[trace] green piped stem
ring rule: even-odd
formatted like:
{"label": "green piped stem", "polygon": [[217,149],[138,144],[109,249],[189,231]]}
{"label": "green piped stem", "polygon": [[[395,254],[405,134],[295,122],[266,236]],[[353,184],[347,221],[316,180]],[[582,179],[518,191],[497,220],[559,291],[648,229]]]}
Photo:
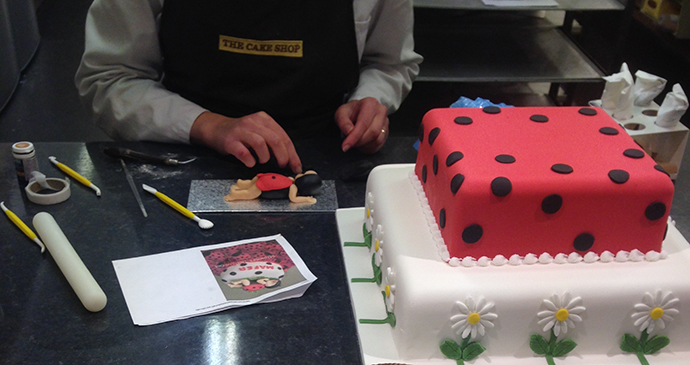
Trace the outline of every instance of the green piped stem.
{"label": "green piped stem", "polygon": [[353,283],[375,283],[377,279],[373,278],[352,278],[351,281]]}
{"label": "green piped stem", "polygon": [[640,348],[636,353],[637,356],[639,361],[640,361],[641,365],[649,365],[649,362],[647,361],[643,350],[648,340],[649,335],[647,331],[647,329],[646,329],[642,331],[639,341],[640,343]]}
{"label": "green piped stem", "polygon": [[547,354],[545,356],[548,364],[551,365],[555,365],[555,362],[553,358],[552,354],[557,343],[557,337],[554,333],[553,327],[551,330],[551,335],[549,341],[549,350]]}
{"label": "green piped stem", "polygon": [[364,242],[344,242],[344,247],[368,247],[368,245]]}

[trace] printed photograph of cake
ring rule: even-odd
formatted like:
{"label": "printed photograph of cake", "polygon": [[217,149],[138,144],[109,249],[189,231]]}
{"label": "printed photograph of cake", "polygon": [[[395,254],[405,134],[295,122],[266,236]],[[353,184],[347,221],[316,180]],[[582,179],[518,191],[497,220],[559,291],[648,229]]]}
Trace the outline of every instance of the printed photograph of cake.
{"label": "printed photograph of cake", "polygon": [[275,240],[247,243],[210,250],[201,251],[220,288],[228,301],[249,300],[302,282],[306,280],[283,247]]}

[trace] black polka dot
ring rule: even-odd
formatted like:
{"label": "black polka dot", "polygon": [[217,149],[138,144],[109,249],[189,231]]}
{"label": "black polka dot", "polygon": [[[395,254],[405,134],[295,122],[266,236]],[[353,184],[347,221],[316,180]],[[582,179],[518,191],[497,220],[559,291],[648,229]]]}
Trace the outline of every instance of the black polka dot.
{"label": "black polka dot", "polygon": [[433,157],[432,166],[433,174],[436,175],[437,175],[438,171],[438,159],[437,155],[434,155]]}
{"label": "black polka dot", "polygon": [[451,186],[450,186],[452,194],[456,194],[459,189],[464,181],[464,176],[461,174],[456,174],[451,180]]}
{"label": "black polka dot", "polygon": [[569,174],[573,172],[573,168],[570,166],[566,164],[554,164],[551,168],[551,170],[557,173],[562,174]]}
{"label": "black polka dot", "polygon": [[463,158],[464,156],[461,152],[457,151],[455,151],[448,155],[447,159],[446,160],[446,166],[449,167]]}
{"label": "black polka dot", "polygon": [[603,128],[599,129],[599,132],[605,135],[618,135],[619,133],[620,132],[616,129],[611,127],[601,127]]}
{"label": "black polka dot", "polygon": [[497,114],[501,112],[501,111],[500,107],[492,106],[488,106],[483,108],[483,112],[487,113],[488,114]]}
{"label": "black polka dot", "polygon": [[511,164],[515,162],[517,160],[511,155],[503,154],[495,156],[495,159],[497,162],[507,164]]}
{"label": "black polka dot", "polygon": [[573,246],[576,251],[584,251],[588,250],[593,246],[595,239],[593,235],[589,233],[583,233],[579,235],[574,239]]}
{"label": "black polka dot", "polygon": [[654,202],[647,207],[645,211],[645,217],[650,220],[657,220],[661,218],[665,215],[666,211],[666,206],[664,203],[660,202]]}
{"label": "black polka dot", "polygon": [[231,272],[228,274],[233,276],[238,274],[235,272]]}
{"label": "black polka dot", "polygon": [[262,273],[262,271],[257,271],[253,274],[257,275],[261,275]]}
{"label": "black polka dot", "polygon": [[433,144],[435,140],[438,136],[439,135],[441,130],[438,127],[431,130],[428,137],[428,141],[430,146],[433,145]]}
{"label": "black polka dot", "polygon": [[554,214],[559,211],[562,206],[563,200],[561,196],[557,194],[553,194],[546,197],[542,200],[541,208],[544,213],[549,214]]}
{"label": "black polka dot", "polygon": [[496,177],[491,183],[491,189],[493,194],[498,197],[505,197],[511,192],[512,188],[512,184],[510,180],[504,177]]}
{"label": "black polka dot", "polygon": [[535,114],[530,117],[530,120],[539,123],[544,123],[549,121],[549,119],[547,116],[543,115]]}
{"label": "black polka dot", "polygon": [[609,171],[608,175],[611,180],[615,183],[619,184],[623,184],[629,180],[629,173],[623,170],[619,170],[615,169],[610,171]]}
{"label": "black polka dot", "polygon": [[247,266],[247,263],[241,263],[240,266]]}
{"label": "black polka dot", "polygon": [[670,173],[669,175],[668,173],[663,167],[659,165],[655,165],[654,167],[656,170],[661,172],[665,174],[670,177]]}
{"label": "black polka dot", "polygon": [[445,226],[446,222],[446,214],[445,209],[442,208],[440,211],[439,216],[439,225],[442,230]]}
{"label": "black polka dot", "polygon": [[462,234],[462,238],[465,243],[471,244],[475,243],[480,240],[483,234],[483,228],[477,224],[473,224],[468,226],[464,229]]}
{"label": "black polka dot", "polygon": [[469,117],[463,116],[459,116],[461,117],[456,117],[454,120],[455,123],[459,125],[469,125],[473,123],[473,120]]}
{"label": "black polka dot", "polygon": [[426,165],[423,165],[422,170],[422,182],[425,183],[427,182],[427,169]]}
{"label": "black polka dot", "polygon": [[623,154],[624,154],[624,156],[635,159],[640,159],[644,157],[645,156],[645,152],[641,150],[635,149],[626,149]]}
{"label": "black polka dot", "polygon": [[597,115],[597,111],[595,109],[589,108],[582,108],[578,110],[579,113],[586,116],[593,116]]}

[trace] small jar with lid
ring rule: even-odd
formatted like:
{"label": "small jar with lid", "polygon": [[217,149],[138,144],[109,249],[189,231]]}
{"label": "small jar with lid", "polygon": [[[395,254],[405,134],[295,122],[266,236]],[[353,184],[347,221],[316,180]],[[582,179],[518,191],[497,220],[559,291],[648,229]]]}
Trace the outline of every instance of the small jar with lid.
{"label": "small jar with lid", "polygon": [[32,176],[32,171],[39,171],[38,161],[36,157],[35,150],[33,143],[26,141],[23,141],[12,144],[12,153],[15,160],[15,167],[19,182],[22,187],[27,185]]}

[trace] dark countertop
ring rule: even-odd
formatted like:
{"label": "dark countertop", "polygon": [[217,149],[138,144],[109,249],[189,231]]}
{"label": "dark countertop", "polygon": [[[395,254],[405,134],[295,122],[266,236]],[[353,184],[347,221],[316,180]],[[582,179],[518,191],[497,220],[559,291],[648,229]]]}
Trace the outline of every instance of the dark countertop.
{"label": "dark countertop", "polygon": [[[81,304],[49,253],[44,254],[6,218],[0,218],[0,363],[131,364],[177,363],[182,364],[282,364],[356,364],[362,361],[347,286],[334,213],[218,213],[201,215],[216,223],[213,229],[205,231],[149,194],[139,191],[149,216],[142,216],[118,161],[103,154],[103,147],[117,145],[113,143],[36,143],[41,171],[49,177],[65,177],[48,159],[51,155],[88,178],[103,191],[100,198],[90,189],[72,180],[70,199],[57,205],[42,206],[29,202],[20,191],[14,170],[11,144],[0,144],[1,200],[31,228],[34,214],[44,211],[52,215],[108,297],[108,304],[102,312],[90,313]],[[318,279],[301,298],[266,304],[253,305],[198,317],[142,327],[133,325],[111,262],[115,260],[268,235],[278,233],[286,237]],[[250,178],[260,170],[246,168],[234,159],[198,147],[147,143],[116,144],[147,152],[199,156],[198,161],[179,167],[149,165],[128,161],[127,165],[137,185],[150,184],[185,206],[191,180]],[[335,181],[340,207],[363,206],[365,184],[363,180],[345,182],[337,177],[362,155],[339,153],[338,147],[322,146],[315,142],[301,141],[298,146],[304,166],[316,169],[323,179]],[[385,162],[414,162],[413,138],[392,140],[382,152],[365,160],[373,165]]]}
{"label": "dark countertop", "polygon": [[[215,213],[201,215],[217,224],[213,229],[205,231],[149,194],[140,193],[149,214],[148,218],[143,218],[125,178],[119,161],[105,155],[101,150],[106,146],[123,146],[146,152],[199,156],[198,161],[179,167],[147,165],[128,160],[128,168],[137,184],[150,184],[185,206],[191,180],[250,178],[261,170],[245,168],[235,160],[198,147],[149,143],[36,143],[41,170],[49,177],[64,177],[63,173],[49,163],[47,156],[52,156],[91,179],[104,193],[99,199],[92,190],[72,180],[72,198],[60,204],[43,207],[29,202],[19,190],[9,143],[0,144],[0,199],[32,228],[32,216],[41,211],[51,213],[109,298],[104,311],[92,314],[84,308],[49,254],[40,255],[38,248],[5,218],[0,218],[0,363],[129,364],[171,363],[176,364],[354,364],[362,362],[345,276],[334,213]],[[217,313],[145,327],[135,326],[132,322],[111,262],[115,260],[268,235],[282,233],[318,278],[302,298],[232,309]],[[340,153],[337,146],[308,141],[296,142],[304,167],[316,169],[324,180],[335,180],[339,207],[363,207],[365,180],[343,181],[339,176],[357,167],[356,161],[364,158],[369,167],[384,163],[414,162],[416,152],[413,148],[414,138],[391,138],[382,151],[374,156]],[[689,194],[690,160],[686,151],[671,212],[681,233],[690,238]]]}

